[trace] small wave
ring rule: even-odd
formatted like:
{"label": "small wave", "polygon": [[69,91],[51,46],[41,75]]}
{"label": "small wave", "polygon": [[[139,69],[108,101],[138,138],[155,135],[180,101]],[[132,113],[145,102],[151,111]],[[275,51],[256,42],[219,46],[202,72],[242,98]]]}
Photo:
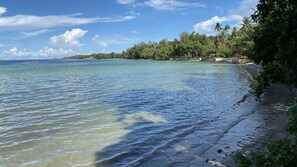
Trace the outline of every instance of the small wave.
{"label": "small wave", "polygon": [[242,103],[246,102],[249,97],[253,96],[253,94],[252,93],[248,93],[246,94],[238,101],[233,105],[236,106],[237,106],[241,104]]}
{"label": "small wave", "polygon": [[[155,148],[150,152],[136,160],[128,165],[126,166],[138,166],[145,162],[156,155],[160,151],[169,147],[175,143],[179,141],[180,141],[180,139],[191,134],[196,131],[200,128],[207,126],[213,122],[215,121],[213,120],[205,120],[201,122],[196,124],[196,125],[185,129],[180,133],[175,135],[175,136],[173,139],[169,140],[161,145]],[[170,129],[173,131],[180,128],[175,127],[177,128]]]}

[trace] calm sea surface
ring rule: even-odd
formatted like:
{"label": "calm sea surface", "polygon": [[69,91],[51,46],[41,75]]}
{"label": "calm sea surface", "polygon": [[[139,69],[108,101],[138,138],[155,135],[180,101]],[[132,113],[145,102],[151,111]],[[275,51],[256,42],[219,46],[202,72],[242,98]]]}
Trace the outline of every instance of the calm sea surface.
{"label": "calm sea surface", "polygon": [[[85,61],[44,60],[42,61],[0,61],[0,166],[53,166],[129,166],[145,164],[151,160],[161,164],[171,160],[152,158],[176,142],[190,135],[199,132],[201,136],[189,142],[204,145],[206,135],[210,140],[215,139],[219,128],[215,127],[216,122],[224,119],[223,115],[232,115],[236,110],[232,110],[248,92],[251,78],[250,74],[239,65],[194,62],[158,61],[145,61],[111,60]],[[228,121],[223,121],[222,128],[228,127]],[[176,151],[186,151],[182,148],[176,148]],[[161,155],[165,157],[172,157],[177,155]]]}

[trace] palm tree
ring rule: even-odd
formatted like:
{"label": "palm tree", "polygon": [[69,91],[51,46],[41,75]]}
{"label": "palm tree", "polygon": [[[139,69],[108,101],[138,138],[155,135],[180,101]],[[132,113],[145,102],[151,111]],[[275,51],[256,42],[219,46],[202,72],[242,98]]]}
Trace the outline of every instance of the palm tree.
{"label": "palm tree", "polygon": [[237,34],[237,28],[235,27],[233,27],[231,34],[232,37],[235,37]]}
{"label": "palm tree", "polygon": [[243,17],[243,22],[241,24],[242,28],[240,30],[244,31],[244,32],[249,28],[251,27],[251,21],[249,17]]}
{"label": "palm tree", "polygon": [[222,27],[220,23],[216,23],[215,30],[219,32],[220,31],[222,30]]}
{"label": "palm tree", "polygon": [[230,30],[230,26],[228,25],[227,24],[224,28],[225,33],[226,32]]}
{"label": "palm tree", "polygon": [[222,37],[223,37],[225,42],[228,42],[228,31],[230,30],[230,26],[228,25],[226,25],[223,30]]}

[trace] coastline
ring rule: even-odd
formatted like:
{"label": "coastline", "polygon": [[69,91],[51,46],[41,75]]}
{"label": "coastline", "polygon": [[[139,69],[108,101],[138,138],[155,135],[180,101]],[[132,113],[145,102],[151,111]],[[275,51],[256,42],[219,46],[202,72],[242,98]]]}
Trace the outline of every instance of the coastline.
{"label": "coastline", "polygon": [[[264,94],[259,100],[259,104],[264,105],[261,106],[245,119],[240,122],[237,126],[230,130],[230,132],[239,130],[242,125],[246,128],[252,130],[246,134],[247,138],[238,139],[237,143],[241,148],[235,152],[231,152],[231,156],[221,162],[223,166],[235,166],[234,153],[239,152],[246,156],[250,156],[254,152],[260,152],[267,151],[267,146],[275,141],[280,139],[284,139],[290,137],[290,135],[285,129],[287,122],[287,117],[286,113],[289,108],[294,104],[294,97],[296,97],[296,90],[283,85],[275,84],[268,87]],[[256,127],[254,123],[256,123]]]}
{"label": "coastline", "polygon": [[99,59],[91,58],[70,58],[52,59],[53,60],[139,60],[162,61],[187,61],[204,62],[215,62],[233,64],[246,64],[250,65],[251,64],[255,64],[253,61],[247,58],[242,58],[232,57],[228,58],[218,57],[206,57],[202,58],[171,58],[167,60],[163,60],[147,59],[134,59],[116,58]]}
{"label": "coastline", "polygon": [[184,58],[172,58],[169,60],[174,61],[196,61],[201,62],[199,61],[206,62],[219,62],[231,64],[254,64],[251,59],[245,58],[229,57],[230,58],[216,57],[204,57],[202,58],[188,58],[190,59]]}
{"label": "coastline", "polygon": [[[243,100],[239,101],[239,104],[235,104],[230,111],[222,114],[217,120],[213,122],[211,127],[202,127],[181,138],[173,143],[168,147],[161,149],[154,155],[136,165],[145,166],[157,166],[161,164],[164,166],[196,166],[211,167],[215,166],[220,167],[231,167],[235,166],[234,156],[236,152],[250,153],[254,151],[264,151],[267,145],[275,141],[275,140],[284,138],[289,135],[285,130],[285,126],[287,122],[286,113],[287,109],[293,104],[295,93],[288,87],[281,85],[273,85],[267,89],[264,96],[258,99],[250,94]],[[209,128],[216,129],[216,133],[205,135],[209,130]],[[159,158],[170,159],[170,161],[160,163]],[[203,143],[196,142],[198,139],[203,141]]]}
{"label": "coastline", "polygon": [[[260,99],[256,99],[248,90],[244,89],[245,91],[240,98],[236,98],[234,102],[228,108],[223,110],[217,107],[219,116],[212,120],[209,120],[205,126],[198,126],[192,131],[187,131],[185,135],[177,136],[176,140],[167,146],[157,150],[153,158],[157,159],[155,167],[163,161],[158,160],[158,158],[163,156],[167,153],[172,156],[171,166],[178,166],[184,164],[188,166],[211,166],[215,165],[220,166],[234,166],[234,162],[232,156],[236,151],[241,150],[245,153],[249,153],[250,150],[264,150],[267,144],[275,139],[288,135],[284,130],[284,126],[286,123],[286,106],[290,106],[289,100],[294,96],[289,88],[279,85],[272,85]],[[255,71],[254,65],[228,65],[236,70],[241,70],[245,73],[247,68],[248,73]],[[150,164],[152,161],[148,161],[142,166],[155,166]],[[226,66],[227,65],[214,63],[208,63],[217,66]],[[192,64],[194,67],[199,66],[199,63],[184,63],[187,64]],[[199,124],[199,119],[193,120],[193,124]],[[222,106],[226,106],[226,103],[223,99]],[[217,86],[218,89],[223,90],[221,86]],[[252,78],[246,73],[247,78]],[[125,93],[122,97],[127,97]],[[168,64],[176,64],[174,63],[165,63]],[[246,84],[247,88],[250,84]],[[192,98],[191,102],[195,102]],[[185,105],[185,103],[181,103],[181,105]],[[232,86],[230,91],[232,91]]]}
{"label": "coastline", "polygon": [[[184,161],[188,166],[221,167],[231,167],[235,166],[235,161],[234,156],[236,152],[240,152],[247,156],[254,152],[267,150],[268,145],[279,139],[283,139],[289,136],[285,129],[287,122],[286,110],[294,103],[294,98],[296,94],[296,91],[292,91],[292,89],[282,85],[276,84],[269,87],[265,93],[260,99],[250,96],[235,109],[236,112],[225,118],[230,124],[230,128],[223,132],[218,140],[210,146],[201,152],[198,152],[193,155],[191,155],[190,162]],[[223,127],[221,127],[218,122],[218,129]]]}
{"label": "coastline", "polygon": [[[191,158],[187,159],[186,157],[182,163],[189,164],[191,166],[234,166],[235,164],[233,156],[238,151],[247,156],[256,151],[265,151],[268,144],[273,142],[278,139],[282,139],[288,137],[289,135],[285,130],[285,126],[287,122],[286,112],[288,108],[294,104],[294,97],[296,97],[296,89],[294,89],[281,85],[274,84],[268,88],[260,99],[256,100],[255,101],[251,95],[245,99],[238,101],[241,103],[234,113],[235,118],[239,114],[239,120],[232,120],[231,127],[226,131],[217,133],[222,133],[222,137],[216,142],[208,148],[203,147],[202,145],[201,150],[207,150],[200,153],[200,149],[194,150],[194,154],[190,153]],[[249,71],[254,71],[261,70],[261,66],[251,63],[235,65],[233,67],[243,68]],[[177,153],[187,153],[188,150],[180,144],[182,146],[176,146]],[[255,102],[258,103],[256,108],[250,108]],[[110,59],[113,60],[122,60],[120,59]],[[227,118],[233,117],[232,115]],[[243,112],[240,110],[246,110]],[[223,63],[227,63],[222,61],[221,61]],[[220,127],[218,123],[218,128]],[[198,132],[197,136],[199,136]]]}
{"label": "coastline", "polygon": [[[269,86],[260,98],[255,97],[251,92],[246,95],[233,106],[230,111],[221,115],[217,121],[213,122],[212,128],[216,130],[215,137],[211,136],[203,136],[202,134],[208,131],[208,127],[202,128],[179,140],[174,143],[168,148],[161,151],[141,164],[141,166],[158,166],[158,157],[175,157],[171,162],[164,162],[164,166],[171,166],[180,165],[185,166],[224,167],[235,166],[234,156],[236,152],[241,152],[245,154],[249,154],[255,151],[262,151],[266,150],[267,145],[278,139],[282,139],[289,136],[285,129],[287,122],[286,110],[294,103],[294,97],[297,95],[296,90],[283,85],[276,84]],[[249,72],[253,71],[255,72],[261,68],[253,64],[248,64],[238,67],[241,68],[246,68]],[[202,145],[196,142],[197,138],[204,141]]]}

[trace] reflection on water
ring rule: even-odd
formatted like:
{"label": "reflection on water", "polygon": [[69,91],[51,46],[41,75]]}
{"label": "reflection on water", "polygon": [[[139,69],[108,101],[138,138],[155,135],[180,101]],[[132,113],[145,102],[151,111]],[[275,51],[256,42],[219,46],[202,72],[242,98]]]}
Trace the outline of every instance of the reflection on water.
{"label": "reflection on water", "polygon": [[[196,142],[203,139],[207,136],[215,136],[216,129],[209,131],[221,115],[227,115],[233,112],[232,108],[249,90],[249,74],[243,69],[239,69],[237,65],[231,65],[189,62],[127,61],[0,61],[0,70],[0,164],[6,166],[111,166],[136,165],[147,160],[162,148],[169,146],[194,132],[201,131],[202,137],[190,142]],[[181,145],[173,148],[178,152],[187,153],[189,148]]]}

